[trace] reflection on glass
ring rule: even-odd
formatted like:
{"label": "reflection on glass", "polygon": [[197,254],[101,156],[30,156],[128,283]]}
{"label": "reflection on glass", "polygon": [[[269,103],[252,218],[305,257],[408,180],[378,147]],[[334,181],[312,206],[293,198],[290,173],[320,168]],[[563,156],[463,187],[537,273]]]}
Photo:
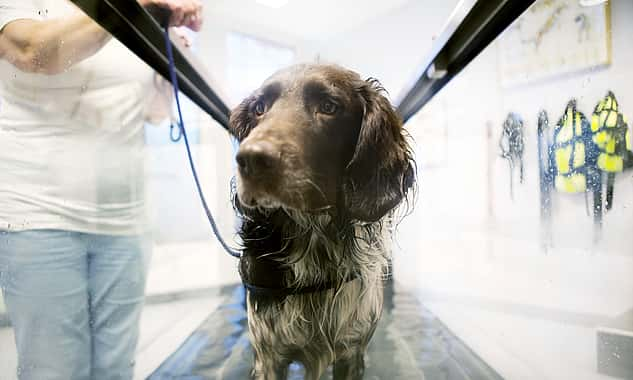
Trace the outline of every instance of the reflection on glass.
{"label": "reflection on glass", "polygon": [[[3,366],[1,378],[17,372],[17,377],[27,379],[132,378],[149,260],[153,245],[148,217],[145,164],[144,121],[156,122],[169,117],[171,88],[144,63],[70,2],[62,0],[28,1],[2,0],[0,4],[0,175],[0,266],[3,301],[12,330],[3,346],[2,359],[13,335],[17,353],[17,371]],[[200,29],[195,19],[202,20],[201,5],[195,0],[186,0],[171,20],[174,25]],[[154,1],[144,0],[140,5],[147,6]]]}
{"label": "reflection on glass", "polygon": [[[405,219],[387,228],[394,232],[392,280],[385,284],[382,313],[363,358],[365,378],[605,379],[633,377],[631,353],[633,328],[633,188],[631,139],[633,2],[629,1],[538,0],[406,124],[418,168],[418,191]],[[236,261],[224,254],[213,240],[192,183],[183,146],[168,141],[172,110],[169,84],[65,0],[0,0],[0,371],[0,378],[44,378],[40,371],[65,379],[121,374],[123,378],[165,378],[184,377],[243,379],[253,372],[258,337],[249,333],[245,291],[241,285]],[[272,8],[253,2],[205,1],[204,24],[193,40],[196,56],[206,64],[218,90],[234,108],[274,72],[298,62],[334,63],[380,81],[393,101],[420,67],[458,1],[414,1],[366,2],[347,0],[334,3],[294,1]],[[193,147],[205,194],[226,238],[245,226],[232,210],[230,181],[240,170],[230,138],[206,114],[183,98],[185,122],[195,142]],[[317,135],[310,135],[302,155],[324,145],[332,151],[312,155],[310,164],[327,167],[346,152],[350,161],[357,148],[340,149],[347,135],[336,129],[321,146]],[[318,306],[305,324],[307,333],[336,314]],[[273,340],[281,327],[292,325],[273,318],[273,328],[252,327]],[[297,360],[286,365],[289,378],[303,378],[307,369]],[[343,105],[331,98],[316,110],[335,114]],[[294,234],[289,242],[310,244],[303,234]],[[348,310],[369,306],[356,298]],[[335,377],[331,365],[322,378]],[[331,272],[344,276],[346,269],[337,267]],[[251,109],[267,112],[266,103]],[[292,135],[283,132],[274,144]],[[253,229],[267,223],[250,221]],[[285,184],[274,191],[291,189]]]}

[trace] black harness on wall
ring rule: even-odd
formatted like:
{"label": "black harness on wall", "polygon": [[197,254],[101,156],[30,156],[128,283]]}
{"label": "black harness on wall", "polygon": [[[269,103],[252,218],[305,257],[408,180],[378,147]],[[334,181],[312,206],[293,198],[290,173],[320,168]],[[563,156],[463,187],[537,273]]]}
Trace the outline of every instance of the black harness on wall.
{"label": "black harness on wall", "polygon": [[523,159],[524,145],[524,136],[523,119],[516,113],[510,112],[503,124],[502,132],[499,140],[500,156],[508,161],[510,172],[510,194],[513,199],[513,187],[514,169],[517,165],[519,168],[519,177],[520,183],[523,183],[524,177],[524,163]]}

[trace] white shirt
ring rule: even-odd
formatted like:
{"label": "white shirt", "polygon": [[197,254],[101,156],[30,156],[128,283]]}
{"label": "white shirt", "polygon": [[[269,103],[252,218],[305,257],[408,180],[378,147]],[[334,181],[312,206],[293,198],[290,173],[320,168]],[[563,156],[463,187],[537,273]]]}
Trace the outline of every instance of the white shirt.
{"label": "white shirt", "polygon": [[[31,74],[22,72],[4,60],[0,60],[0,230],[59,229],[103,234],[122,235],[141,233],[147,226],[145,212],[143,114],[148,93],[152,88],[152,70],[119,42],[112,38],[99,52],[58,75]],[[0,31],[8,22],[22,18],[41,20],[68,15],[79,10],[65,0],[0,0]]]}

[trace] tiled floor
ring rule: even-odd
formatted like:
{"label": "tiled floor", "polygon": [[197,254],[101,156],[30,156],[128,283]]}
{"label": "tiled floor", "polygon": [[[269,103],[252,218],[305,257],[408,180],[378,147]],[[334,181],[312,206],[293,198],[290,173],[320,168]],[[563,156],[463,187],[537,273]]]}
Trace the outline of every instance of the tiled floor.
{"label": "tiled floor", "polygon": [[197,327],[216,309],[221,300],[216,296],[204,297],[147,306],[144,311],[141,323],[141,333],[136,361],[135,379],[144,379],[150,374],[172,353],[176,350],[179,346],[191,333]]}

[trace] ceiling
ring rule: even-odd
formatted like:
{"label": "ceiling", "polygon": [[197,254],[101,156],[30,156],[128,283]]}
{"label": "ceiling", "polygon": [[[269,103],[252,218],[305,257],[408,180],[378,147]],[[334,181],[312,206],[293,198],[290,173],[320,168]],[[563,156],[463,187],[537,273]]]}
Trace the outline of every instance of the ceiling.
{"label": "ceiling", "polygon": [[309,0],[291,0],[281,8],[275,9],[262,5],[253,0],[204,0],[206,23],[213,19],[243,24],[254,25],[266,29],[278,31],[302,40],[311,41],[324,41],[330,39],[347,30],[353,29],[362,24],[406,3],[411,0]]}

